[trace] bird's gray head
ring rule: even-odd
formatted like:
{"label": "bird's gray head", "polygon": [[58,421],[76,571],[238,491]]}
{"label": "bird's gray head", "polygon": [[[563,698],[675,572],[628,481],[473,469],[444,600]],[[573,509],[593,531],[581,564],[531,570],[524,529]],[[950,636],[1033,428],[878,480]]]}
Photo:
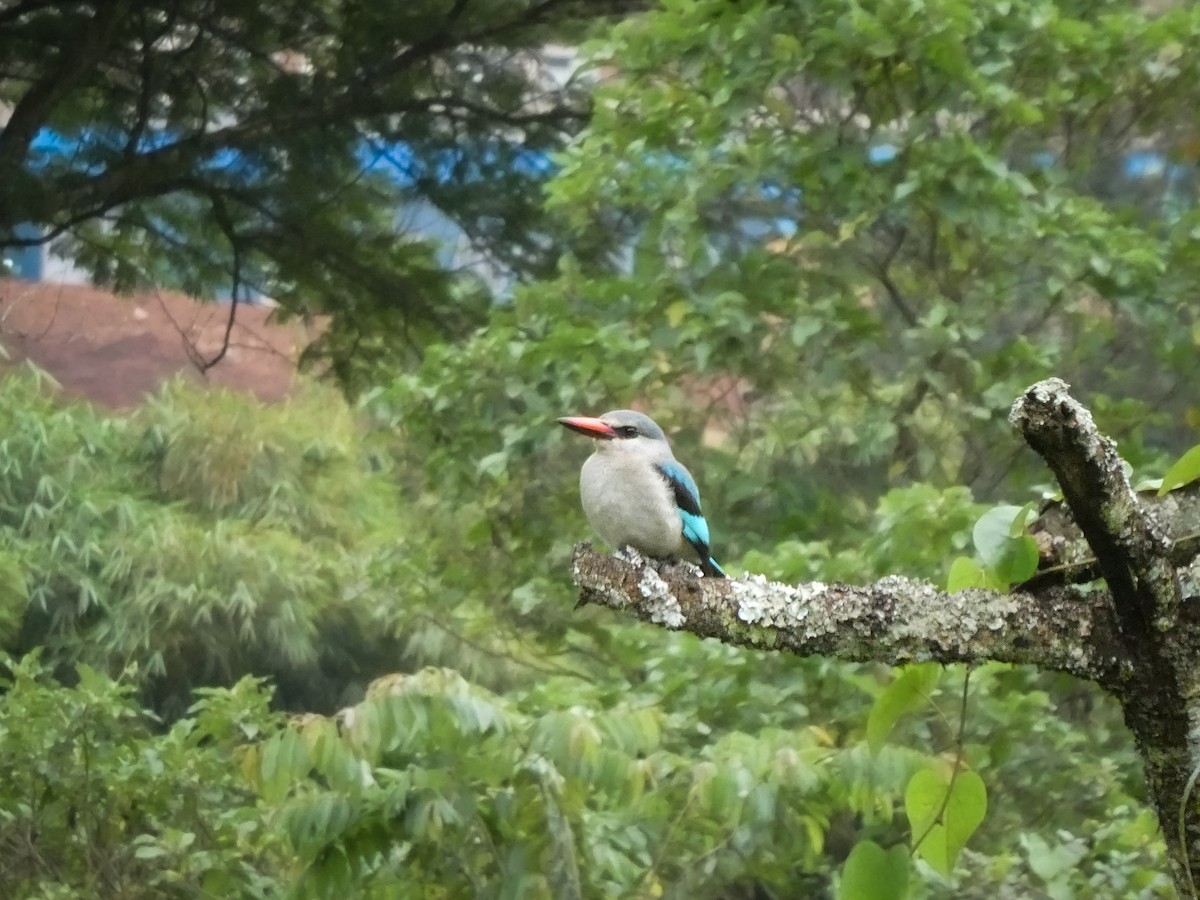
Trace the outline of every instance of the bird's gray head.
{"label": "bird's gray head", "polygon": [[615,448],[627,441],[645,440],[666,442],[666,438],[661,428],[649,417],[636,411],[623,409],[606,412],[598,418],[584,417],[565,417],[557,419],[559,423],[578,432],[602,442],[601,447],[611,442]]}

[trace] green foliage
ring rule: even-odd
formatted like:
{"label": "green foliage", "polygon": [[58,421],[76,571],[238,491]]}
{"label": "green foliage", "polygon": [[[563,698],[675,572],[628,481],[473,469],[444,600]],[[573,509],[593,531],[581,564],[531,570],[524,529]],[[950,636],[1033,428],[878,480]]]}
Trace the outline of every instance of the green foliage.
{"label": "green foliage", "polygon": [[[703,489],[718,560],[781,580],[863,581],[893,572],[949,580],[950,589],[1020,583],[1037,563],[1024,509],[997,503],[1032,496],[1046,476],[1008,430],[1006,410],[1027,383],[1050,373],[1070,379],[1137,468],[1183,450],[1197,363],[1195,157],[1181,128],[1195,106],[1200,17],[1183,5],[1151,17],[1132,4],[862,0],[850,6],[671,0],[604,33],[588,52],[606,73],[587,130],[564,152],[549,196],[556,220],[524,235],[529,246],[564,239],[574,249],[503,303],[484,307],[472,285],[447,286],[425,249],[383,238],[395,207],[373,178],[351,191],[345,131],[261,159],[278,183],[279,225],[300,229],[290,246],[239,197],[236,235],[263,236],[247,262],[297,277],[288,308],[345,310],[326,337],[353,384],[383,357],[399,366],[353,410],[317,391],[276,409],[176,386],[128,419],[57,402],[29,375],[0,382],[0,634],[68,676],[81,661],[115,675],[135,660],[137,685],[160,713],[181,714],[195,686],[233,683],[248,671],[275,679],[281,704],[303,714],[227,764],[246,778],[287,848],[286,889],[313,896],[824,897],[1168,896],[1162,848],[1146,810],[1138,760],[1114,703],[1091,686],[1007,666],[978,667],[960,736],[961,672],[920,665],[900,671],[752,653],[632,624],[606,610],[576,609],[566,575],[571,544],[589,535],[576,499],[577,469],[588,451],[554,424],[557,416],[634,405],[652,410]],[[354,7],[347,70],[415,43],[395,38],[442,20],[396,3],[383,12]],[[97,255],[213,282],[227,257],[202,264],[141,240],[135,218],[94,234]],[[432,152],[486,129],[444,130],[418,110],[397,120],[366,116]],[[1131,182],[1122,176],[1130,152],[1150,146],[1181,162],[1174,176]],[[443,71],[453,87],[515,96],[515,81],[479,80],[481,58]],[[220,96],[297,87],[266,63],[244,87],[232,73]],[[470,221],[490,239],[526,220],[492,207]],[[172,195],[148,210],[175,228],[200,212]],[[467,163],[445,199],[487,202]],[[296,35],[323,66],[327,50],[305,10]],[[396,310],[413,304],[443,322],[398,329]],[[224,252],[207,219],[186,252]],[[612,267],[596,254],[615,240],[626,250]],[[469,17],[498,14],[503,5],[468,3]],[[156,835],[171,860],[189,851]],[[387,84],[390,100],[413,85]]]}
{"label": "green foliage", "polygon": [[173,386],[129,420],[105,419],[82,405],[58,405],[31,375],[1,381],[4,461],[0,481],[0,532],[19,571],[7,579],[19,587],[4,595],[12,649],[46,647],[46,661],[71,667],[80,660],[116,675],[133,663],[155,707],[177,715],[189,705],[192,686],[233,682],[248,671],[275,676],[283,703],[329,710],[396,661],[397,644],[378,630],[379,612],[393,595],[372,574],[397,535],[393,486],[363,465],[366,451],[351,414],[331,392],[316,390],[272,409],[240,397]]}
{"label": "green foliage", "polygon": [[1200,477],[1200,444],[1193,447],[1170,466],[1164,476],[1158,489],[1159,497],[1178,487],[1188,484]]}
{"label": "green foliage", "polygon": [[368,896],[425,896],[415,873],[453,896],[476,894],[549,897],[663,894],[719,897],[740,885],[787,892],[796,874],[818,861],[828,809],[819,796],[837,769],[856,765],[809,728],[726,734],[690,757],[673,750],[696,723],[634,701],[599,710],[577,707],[543,708],[520,695],[507,699],[479,690],[448,670],[429,669],[410,676],[392,676],[373,684],[366,700],[333,720],[307,717],[257,750],[256,779],[265,799],[279,805],[277,817],[293,848],[308,864],[303,890],[314,896],[338,896],[357,885]]}
{"label": "green foliage", "polygon": [[[1145,808],[1139,763],[1131,748],[1115,701],[1091,687],[1064,676],[1040,676],[1023,668],[988,666],[971,671],[972,691],[965,742],[965,757],[972,770],[983,774],[994,802],[970,846],[963,852],[955,882],[931,886],[930,897],[987,898],[1005,890],[1023,895],[1044,889],[1023,853],[1014,852],[1012,838],[1030,830],[1026,823],[1037,823],[1036,831],[1052,844],[1060,841],[1089,848],[1070,876],[1076,895],[1174,897],[1153,815]],[[979,852],[994,840],[1005,842],[992,851]]]}
{"label": "green foliage", "polygon": [[[630,273],[610,280],[562,280],[573,309],[592,312],[624,297],[632,337],[663,335],[661,363],[675,381],[736,376],[746,434],[779,447],[772,483],[785,485],[780,510],[821,509],[800,486],[816,482],[855,498],[905,478],[968,485],[979,496],[993,495],[1005,475],[1028,476],[1025,459],[1013,460],[1006,415],[1011,399],[1036,378],[1058,373],[1087,394],[1120,397],[1120,416],[1111,416],[1125,453],[1141,464],[1145,429],[1175,429],[1189,400],[1162,402],[1177,381],[1197,374],[1189,283],[1196,281],[1194,159],[1173,132],[1161,128],[1197,84],[1179,50],[1198,38],[1195,12],[1182,4],[1151,17],[1123,3],[895,3],[883,0],[853,5],[677,3],[623,24],[591,48],[596,60],[618,73],[601,87],[590,128],[564,157],[551,199],[578,234],[632,222],[638,243]],[[1149,145],[1180,164],[1176,176],[1133,180],[1123,174],[1129,156]],[[1136,91],[1143,114],[1129,119],[1125,90]],[[1094,408],[1106,413],[1118,405],[1100,396]],[[837,528],[837,513],[820,521]]]}
{"label": "green foliage", "polygon": [[79,667],[73,687],[55,684],[35,655],[16,662],[6,658],[0,712],[0,754],[6,762],[0,794],[0,893],[14,900],[104,896],[159,898],[209,896],[261,898],[276,896],[288,860],[229,760],[277,726],[267,709],[268,695],[254,679],[246,679],[229,689],[206,691],[184,718],[164,730],[134,702],[132,684],[112,681],[89,667]]}
{"label": "green foliage", "polygon": [[856,845],[847,860],[839,887],[839,900],[903,900],[908,896],[909,860],[904,847],[897,846],[885,851],[872,841],[863,841]]}
{"label": "green foliage", "polygon": [[[65,676],[82,660],[118,673],[130,657],[141,664],[124,684],[170,715],[183,714],[195,685],[233,682],[247,671],[275,679],[283,705],[307,712],[251,748],[233,752],[234,731],[212,740],[230,781],[254,786],[262,806],[228,794],[229,814],[267,820],[295,863],[272,869],[287,889],[316,897],[460,894],[725,896],[742,890],[820,896],[859,876],[843,862],[863,840],[895,849],[919,838],[905,816],[905,790],[918,771],[942,771],[954,741],[960,674],[922,665],[901,672],[752,653],[632,624],[597,609],[576,610],[562,571],[573,539],[586,534],[574,495],[577,465],[549,414],[597,407],[564,388],[564,399],[529,397],[525,415],[506,418],[503,405],[465,406],[466,388],[449,365],[446,389],[424,393],[437,415],[411,404],[423,386],[417,376],[370,399],[364,421],[326,392],[303,394],[279,408],[175,385],[128,418],[106,418],[85,407],[60,403],[32,374],[0,381],[7,427],[2,531],[17,590],[7,598],[22,631]],[[1011,856],[1012,834],[1105,836],[1078,867],[1105,885],[1145,883],[1162,850],[1140,826],[1136,758],[1114,713],[1082,686],[1043,682],[1030,673],[991,666],[976,672],[963,762],[1008,801],[987,814],[945,884],[960,884],[982,859],[993,861],[988,878],[1038,885],[1036,871]],[[888,491],[858,543],[788,542],[744,561],[804,578],[887,570],[891,558],[918,574],[935,572],[966,545],[980,509],[965,490],[916,485]],[[198,845],[179,847],[174,833],[141,850],[169,868]],[[934,896],[942,883],[922,861],[907,868],[913,896]],[[935,823],[947,868],[965,837],[953,818]],[[440,667],[378,679],[366,698],[334,718],[310,714],[355,702],[367,680],[431,663]],[[1089,785],[1064,804],[1053,787],[1080,777]],[[544,367],[555,351],[519,345]],[[1115,806],[1129,811],[1111,824],[1104,817]],[[77,608],[82,583],[90,604]]]}

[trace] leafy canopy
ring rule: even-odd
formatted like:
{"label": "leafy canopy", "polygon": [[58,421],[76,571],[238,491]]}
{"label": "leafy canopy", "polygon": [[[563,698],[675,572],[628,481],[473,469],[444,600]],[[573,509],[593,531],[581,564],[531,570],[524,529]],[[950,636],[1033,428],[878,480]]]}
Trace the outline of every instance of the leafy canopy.
{"label": "leafy canopy", "polygon": [[[537,202],[546,156],[578,127],[586,107],[584,95],[549,71],[538,51],[548,40],[572,38],[599,12],[616,11],[620,2],[596,10],[564,0],[432,0],[382,4],[365,0],[294,0],[250,5],[237,0],[81,4],[19,0],[0,9],[0,107],[8,119],[0,132],[0,249],[62,236],[65,250],[100,282],[124,289],[148,283],[182,288],[199,296],[267,294],[293,314],[330,314],[332,323],[311,355],[325,357],[348,386],[373,362],[416,352],[430,339],[452,337],[479,321],[486,301],[480,273],[500,280],[549,271],[554,245]],[[473,273],[449,273],[422,234],[431,224],[485,260]],[[23,223],[45,231],[32,238]]]}

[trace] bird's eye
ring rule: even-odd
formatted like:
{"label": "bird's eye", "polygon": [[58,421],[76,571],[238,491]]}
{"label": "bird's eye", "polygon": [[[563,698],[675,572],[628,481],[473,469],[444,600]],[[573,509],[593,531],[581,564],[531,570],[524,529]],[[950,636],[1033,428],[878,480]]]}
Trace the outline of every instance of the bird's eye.
{"label": "bird's eye", "polygon": [[627,426],[622,426],[616,429],[621,436],[625,438],[632,438],[637,436],[638,432],[636,427],[631,425],[625,425]]}

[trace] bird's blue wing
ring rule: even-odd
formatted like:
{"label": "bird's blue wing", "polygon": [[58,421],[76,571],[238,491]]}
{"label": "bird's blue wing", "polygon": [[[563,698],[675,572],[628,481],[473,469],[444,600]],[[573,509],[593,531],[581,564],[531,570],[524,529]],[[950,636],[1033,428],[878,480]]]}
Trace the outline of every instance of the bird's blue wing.
{"label": "bird's blue wing", "polygon": [[706,521],[701,511],[699,491],[689,472],[678,462],[672,460],[656,466],[672,491],[680,517],[683,536],[696,550],[701,560],[707,561],[708,566],[721,574],[725,574],[710,556],[710,532]]}
{"label": "bird's blue wing", "polygon": [[672,460],[666,462],[658,464],[657,468],[667,482],[673,493],[676,504],[680,510],[703,520],[698,489],[688,470],[676,461]]}

